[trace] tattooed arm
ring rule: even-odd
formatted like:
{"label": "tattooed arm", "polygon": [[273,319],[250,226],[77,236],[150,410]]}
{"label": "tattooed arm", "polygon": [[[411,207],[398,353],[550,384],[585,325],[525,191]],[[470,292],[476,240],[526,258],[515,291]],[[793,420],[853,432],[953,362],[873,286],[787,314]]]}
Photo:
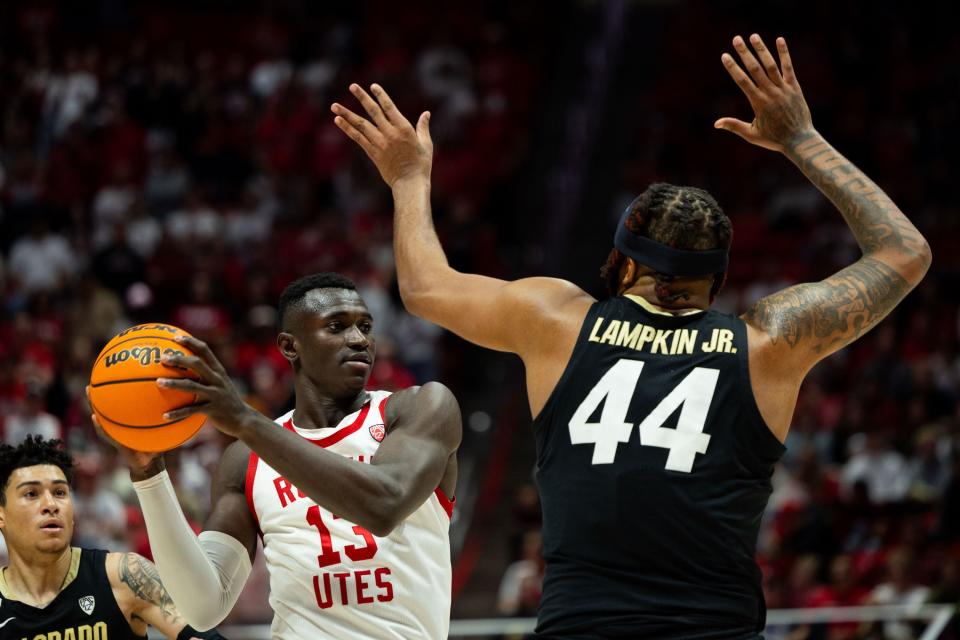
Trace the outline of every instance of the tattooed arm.
{"label": "tattooed arm", "polygon": [[762,412],[776,434],[785,437],[797,391],[805,373],[818,361],[854,341],[882,320],[923,277],[931,263],[931,252],[925,239],[893,202],[875,183],[839,153],[813,128],[810,113],[800,89],[784,38],[777,38],[780,67],[757,34],[750,37],[756,56],[738,35],[733,42],[747,73],[727,54],[722,55],[722,63],[748,99],[756,115],[751,124],[731,118],[719,118],[714,127],[732,131],[753,144],[783,153],[829,198],[843,216],[864,254],[860,260],[820,282],[800,284],[759,300],[744,316],[751,334],[751,366],[758,403],[764,403],[757,386],[778,386],[758,379],[771,376],[785,381],[772,393],[774,407]]}
{"label": "tattooed arm", "polygon": [[756,57],[739,35],[733,43],[749,75],[727,53],[721,58],[728,71],[746,95],[756,114],[751,124],[730,118],[721,118],[714,126],[732,131],[754,144],[784,153],[838,207],[864,254],[860,260],[821,282],[798,285],[760,300],[744,317],[750,325],[767,334],[774,345],[779,345],[786,365],[808,369],[819,360],[855,340],[879,322],[924,276],[932,258],[926,241],[888,196],[872,181],[832,147],[813,128],[810,113],[800,89],[784,38],[776,40],[783,73],[757,34],[751,37]]}
{"label": "tattooed arm", "polygon": [[[145,636],[148,625],[152,626],[172,640],[176,638],[187,625],[186,621],[181,617],[168,593],[161,582],[159,574],[153,563],[136,553],[110,553],[107,559],[107,570],[116,600],[135,633]],[[197,637],[211,638],[219,637],[216,632],[198,633]]]}

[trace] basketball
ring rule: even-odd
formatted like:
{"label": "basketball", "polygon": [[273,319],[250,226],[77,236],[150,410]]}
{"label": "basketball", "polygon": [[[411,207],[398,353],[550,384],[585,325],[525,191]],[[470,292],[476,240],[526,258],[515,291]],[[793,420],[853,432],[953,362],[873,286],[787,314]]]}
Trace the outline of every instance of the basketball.
{"label": "basketball", "polygon": [[165,412],[195,403],[196,395],[178,390],[162,388],[156,384],[156,378],[196,378],[192,371],[161,365],[161,358],[165,353],[178,352],[193,355],[188,348],[174,341],[175,336],[190,335],[175,326],[163,324],[143,324],[126,329],[110,340],[98,355],[91,372],[89,396],[92,408],[105,432],[121,444],[137,451],[158,452],[175,448],[193,437],[204,423],[205,416],[199,413],[173,422],[163,418]]}

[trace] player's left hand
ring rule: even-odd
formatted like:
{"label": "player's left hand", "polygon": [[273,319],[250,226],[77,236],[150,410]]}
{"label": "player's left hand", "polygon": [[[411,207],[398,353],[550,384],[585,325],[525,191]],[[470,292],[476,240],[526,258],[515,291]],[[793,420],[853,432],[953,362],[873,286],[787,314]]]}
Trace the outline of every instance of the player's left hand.
{"label": "player's left hand", "polygon": [[397,108],[385,90],[377,84],[371,85],[371,91],[376,99],[355,83],[350,85],[350,91],[360,102],[373,122],[367,120],[336,102],[330,108],[336,116],[333,122],[363,149],[376,166],[385,182],[392,188],[398,182],[408,178],[429,180],[432,165],[433,145],[429,130],[429,112],[422,112],[415,128]]}
{"label": "player's left hand", "polygon": [[[165,464],[162,452],[142,452],[123,445],[107,434],[95,413],[91,413],[91,419],[96,432],[101,439],[117,449],[122,459],[131,472],[131,478],[135,481],[142,480],[155,475],[165,469]],[[86,393],[89,404],[90,387],[86,386]]]}
{"label": "player's left hand", "polygon": [[197,380],[182,378],[157,378],[158,386],[196,394],[197,403],[166,412],[164,418],[171,421],[179,420],[197,413],[202,413],[208,416],[216,428],[225,434],[237,437],[244,424],[245,419],[256,414],[255,410],[244,402],[229,375],[206,343],[191,336],[176,336],[175,340],[192,351],[196,355],[188,355],[180,353],[168,353],[163,356],[162,363],[167,366],[189,369],[198,376]]}
{"label": "player's left hand", "polygon": [[780,68],[758,33],[750,36],[750,42],[756,52],[756,57],[741,36],[736,36],[732,42],[747,72],[727,52],[722,55],[721,60],[727,71],[746,96],[756,116],[751,123],[729,117],[720,118],[714,123],[715,128],[731,131],[751,143],[772,150],[782,152],[803,136],[814,131],[811,114],[796,77],[786,41],[781,37],[776,40]]}

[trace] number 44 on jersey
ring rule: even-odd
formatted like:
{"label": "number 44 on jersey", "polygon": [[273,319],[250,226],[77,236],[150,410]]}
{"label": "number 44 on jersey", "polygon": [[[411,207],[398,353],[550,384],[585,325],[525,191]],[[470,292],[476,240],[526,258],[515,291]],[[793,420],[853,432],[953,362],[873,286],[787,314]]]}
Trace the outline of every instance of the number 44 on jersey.
{"label": "number 44 on jersey", "polygon": [[[711,437],[703,432],[709,408],[714,395],[719,373],[718,369],[696,367],[639,423],[640,445],[669,449],[665,470],[691,473],[696,454],[705,454]],[[614,462],[619,444],[628,442],[634,425],[627,421],[626,416],[644,364],[640,360],[620,359],[605,373],[580,404],[569,423],[572,444],[594,444],[592,464],[609,464]],[[682,408],[676,428],[667,428],[662,426],[681,404]],[[599,422],[587,422],[602,402],[603,404]]]}

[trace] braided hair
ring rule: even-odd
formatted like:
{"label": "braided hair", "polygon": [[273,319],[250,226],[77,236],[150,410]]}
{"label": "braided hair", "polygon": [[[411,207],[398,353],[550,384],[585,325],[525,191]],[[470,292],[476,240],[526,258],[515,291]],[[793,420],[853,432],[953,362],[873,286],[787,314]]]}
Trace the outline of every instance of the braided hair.
{"label": "braided hair", "polygon": [[[679,250],[704,250],[729,249],[732,239],[732,224],[714,198],[705,190],[693,187],[672,185],[667,183],[654,183],[632,202],[625,224],[629,231]],[[614,247],[609,254],[600,272],[611,296],[619,295],[619,273],[627,257]],[[726,272],[713,273],[714,281],[710,291],[711,302],[720,290],[725,280]],[[668,286],[674,277],[664,274],[655,274],[658,288]]]}
{"label": "braided hair", "polygon": [[73,483],[73,462],[71,456],[62,448],[63,442],[53,439],[45,440],[40,436],[28,436],[16,447],[5,444],[0,444],[0,506],[5,506],[6,495],[5,494],[6,486],[13,472],[20,468],[38,465],[51,465],[59,467],[64,473],[69,484]]}

